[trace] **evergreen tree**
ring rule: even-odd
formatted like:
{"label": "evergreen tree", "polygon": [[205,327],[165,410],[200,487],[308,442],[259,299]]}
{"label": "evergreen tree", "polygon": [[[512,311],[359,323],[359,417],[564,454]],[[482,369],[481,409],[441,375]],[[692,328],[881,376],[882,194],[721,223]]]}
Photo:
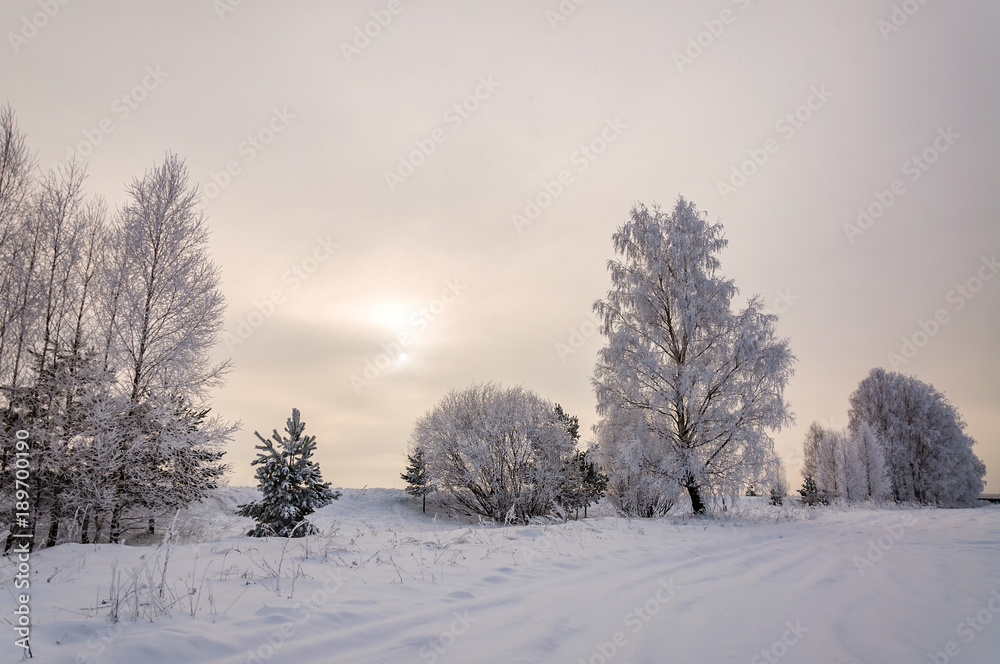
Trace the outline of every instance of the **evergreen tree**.
{"label": "evergreen tree", "polygon": [[577,452],[575,460],[582,479],[582,487],[581,496],[585,519],[588,506],[598,501],[606,493],[609,480],[607,476],[601,472],[596,462],[589,459],[590,450]]}
{"label": "evergreen tree", "polygon": [[798,491],[802,498],[802,503],[806,505],[827,504],[825,493],[820,490],[814,478],[811,474],[806,474],[803,485]]}
{"label": "evergreen tree", "polygon": [[575,442],[579,442],[579,421],[577,416],[569,416],[565,413],[560,404],[555,404],[554,409],[557,421],[559,421],[565,428],[567,432],[574,441]]}
{"label": "evergreen tree", "polygon": [[323,482],[319,465],[311,458],[315,450],[315,436],[303,436],[305,423],[300,421],[300,411],[293,408],[292,417],[287,420],[286,429],[287,437],[283,437],[274,429],[271,439],[265,439],[255,430],[255,434],[262,444],[255,446],[260,452],[252,464],[257,466],[256,477],[263,496],[262,500],[239,506],[237,514],[255,519],[258,525],[247,534],[257,538],[272,535],[283,537],[299,537],[316,533],[316,528],[305,519],[309,514],[339,498],[341,494],[330,489],[330,482]]}
{"label": "evergreen tree", "polygon": [[421,448],[417,448],[412,455],[408,455],[408,465],[405,473],[401,474],[401,478],[406,481],[408,485],[405,490],[409,495],[422,497],[422,512],[426,512],[426,495],[434,490],[434,486],[429,483],[424,450]]}
{"label": "evergreen tree", "polygon": [[[563,482],[560,488],[558,502],[565,508],[578,510],[582,507],[586,518],[587,507],[601,498],[607,490],[608,478],[600,471],[596,462],[588,459],[589,450],[577,450],[566,463]],[[579,421],[577,416],[568,416],[558,403],[554,407],[557,422],[563,426],[576,444],[579,440]]]}

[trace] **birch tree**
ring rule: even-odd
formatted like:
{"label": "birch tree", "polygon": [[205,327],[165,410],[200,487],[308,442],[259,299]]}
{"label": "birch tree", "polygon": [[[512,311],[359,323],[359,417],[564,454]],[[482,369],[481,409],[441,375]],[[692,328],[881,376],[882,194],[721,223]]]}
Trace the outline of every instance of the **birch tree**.
{"label": "birch tree", "polygon": [[733,301],[738,291],[732,280],[722,277],[718,255],[727,244],[721,223],[709,223],[693,204],[681,198],[669,213],[637,204],[612,239],[618,259],[608,261],[613,286],[605,299],[594,304],[607,345],[600,350],[593,380],[600,416],[609,424],[638,415],[647,434],[639,438],[655,450],[633,456],[632,460],[611,458],[610,463],[634,463],[633,473],[659,475],[678,483],[688,493],[694,513],[705,513],[705,495],[741,492],[747,478],[756,474],[775,454],[769,432],[791,423],[792,417],[783,395],[794,359],[787,342],[774,331],[776,316],[765,313],[762,299],[754,296],[741,310],[734,310]]}
{"label": "birch tree", "polygon": [[[31,500],[42,540],[50,545],[67,537],[120,539],[125,517],[133,524],[201,497],[217,484],[226,467],[221,462],[222,448],[237,426],[208,416],[207,392],[221,381],[228,365],[211,363],[210,351],[221,329],[224,303],[219,286],[218,268],[208,259],[206,227],[183,163],[173,155],[127,187],[128,200],[109,228],[109,214],[102,200],[84,195],[84,166],[75,163],[48,174],[39,174],[11,109],[0,109],[0,421],[4,434],[0,443],[0,480],[11,471],[10,443],[17,428],[30,429],[34,477]],[[0,494],[13,484],[4,481]]]}
{"label": "birch tree", "polygon": [[189,184],[186,166],[176,155],[167,155],[166,160],[127,186],[128,201],[121,211],[113,233],[115,284],[120,291],[116,296],[116,341],[121,354],[126,388],[130,398],[137,401],[144,396],[165,386],[186,397],[202,397],[219,384],[230,364],[212,364],[210,353],[222,330],[225,303],[220,288],[220,268],[207,256],[208,230],[202,213],[197,210],[200,194]]}
{"label": "birch tree", "polygon": [[888,470],[892,496],[898,502],[915,502],[927,504],[952,505],[972,504],[982,492],[985,466],[972,450],[975,441],[965,433],[966,424],[953,404],[934,387],[911,376],[876,368],[871,371],[850,397],[849,430],[859,433],[866,424],[883,443],[885,464]]}
{"label": "birch tree", "polygon": [[[203,215],[198,210],[199,196],[195,187],[189,185],[186,166],[177,156],[168,154],[164,161],[127,186],[128,201],[120,211],[112,235],[113,252],[108,267],[106,303],[109,307],[108,363],[119,368],[123,389],[130,403],[126,420],[133,424],[129,441],[142,440],[142,455],[137,448],[131,456],[146,463],[116,476],[119,499],[111,514],[112,541],[118,538],[123,511],[146,502],[135,494],[133,483],[148,484],[156,482],[159,461],[177,451],[148,447],[150,440],[173,441],[160,433],[174,429],[175,423],[163,423],[169,403],[178,401],[186,407],[197,408],[212,387],[220,385],[230,364],[213,364],[210,353],[222,330],[225,303],[221,291],[219,270],[207,253],[208,231]],[[222,425],[216,440],[202,440],[209,448],[223,444],[233,430]],[[210,465],[217,461],[210,453],[204,460]],[[202,493],[212,487],[211,481],[202,485]],[[203,453],[194,446],[188,453],[195,455]],[[200,498],[198,490],[189,495]]]}
{"label": "birch tree", "polygon": [[[26,135],[19,129],[13,110],[7,105],[0,110],[0,384],[7,390],[15,390],[19,385],[19,374],[26,351],[25,309],[30,303],[30,285],[27,272],[29,247],[24,230],[25,216],[36,184],[33,175],[35,161],[27,146]],[[8,398],[14,396],[8,391]]]}

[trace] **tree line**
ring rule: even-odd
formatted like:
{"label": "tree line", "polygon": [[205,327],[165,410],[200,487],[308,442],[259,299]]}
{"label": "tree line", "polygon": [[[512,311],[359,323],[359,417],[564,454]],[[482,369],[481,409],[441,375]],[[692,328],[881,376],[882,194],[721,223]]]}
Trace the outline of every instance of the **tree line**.
{"label": "tree line", "polygon": [[[0,108],[0,485],[0,514],[12,533],[33,533],[36,543],[120,541],[128,534],[155,531],[155,520],[207,494],[225,474],[224,447],[238,426],[209,415],[208,392],[223,380],[229,364],[212,362],[210,353],[222,329],[225,304],[220,287],[220,270],[207,254],[208,232],[196,187],[190,184],[185,163],[171,154],[125,186],[125,202],[113,211],[102,198],[85,192],[86,170],[76,162],[42,173],[12,110]],[[29,432],[31,468],[29,523],[14,520],[13,479],[15,433],[22,430]]]}
{"label": "tree line", "polygon": [[804,444],[803,486],[799,492],[807,504],[827,504],[832,501],[857,502],[870,500],[950,506],[973,505],[984,489],[985,466],[972,450],[975,441],[965,433],[965,423],[953,404],[932,386],[911,376],[876,368],[863,380],[850,398],[849,424],[844,432],[828,429],[814,423],[809,429]]}
{"label": "tree line", "polygon": [[[712,223],[690,202],[680,197],[671,210],[637,204],[611,238],[616,257],[608,262],[612,285],[606,296],[593,304],[604,340],[591,381],[597,398],[599,418],[589,450],[579,450],[577,424],[570,427],[561,409],[522,387],[508,388],[489,383],[452,391],[416,423],[408,445],[407,490],[425,501],[431,491],[442,490],[453,506],[497,520],[521,521],[593,502],[604,493],[620,515],[656,518],[683,504],[699,515],[740,495],[766,493],[772,504],[781,505],[789,488],[771,436],[794,420],[783,394],[796,362],[788,340],[776,334],[777,315],[767,312],[762,298],[754,295],[740,308],[733,306],[738,287],[721,273],[720,253],[727,245],[721,222]],[[982,490],[985,467],[975,455],[959,414],[943,395],[914,378],[875,369],[851,398],[851,424],[846,432],[827,431],[814,424],[805,440],[803,502],[886,500],[948,506],[970,504]]]}
{"label": "tree line", "polygon": [[[171,154],[125,186],[125,202],[114,210],[84,189],[86,173],[76,162],[42,174],[10,107],[0,109],[0,518],[9,525],[8,548],[15,534],[32,533],[37,543],[118,541],[142,532],[155,533],[156,520],[208,494],[228,471],[221,458],[238,425],[210,416],[209,391],[222,383],[230,364],[212,362],[211,350],[222,331],[224,308],[219,269],[208,254],[208,229],[184,162]],[[765,493],[779,505],[788,489],[771,435],[793,421],[783,394],[796,360],[759,295],[736,307],[737,286],[722,274],[719,254],[727,245],[722,227],[681,197],[670,210],[636,204],[612,237],[611,289],[593,305],[604,340],[591,381],[599,415],[590,447],[581,449],[578,419],[524,387],[481,382],[449,393],[414,424],[404,480],[419,498],[439,489],[455,507],[499,521],[524,522],[537,515],[579,513],[604,495],[623,516],[656,517],[684,504],[698,515],[741,494]],[[940,392],[912,377],[875,369],[851,397],[851,422],[842,433],[812,426],[805,440],[802,497],[809,504],[876,499],[942,505],[968,504],[980,494],[985,471],[956,408]],[[257,475],[264,497],[239,509],[259,523],[251,534],[293,536],[313,532],[304,516],[337,497],[310,458],[315,445],[294,409],[283,436],[259,437]],[[32,479],[24,500],[14,494],[16,434],[29,433]],[[31,505],[31,519],[16,519],[17,504]]]}

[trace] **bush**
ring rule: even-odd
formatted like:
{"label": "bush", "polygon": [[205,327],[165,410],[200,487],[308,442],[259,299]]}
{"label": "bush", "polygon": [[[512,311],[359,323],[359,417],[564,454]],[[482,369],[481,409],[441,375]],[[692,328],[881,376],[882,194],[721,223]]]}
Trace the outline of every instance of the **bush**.
{"label": "bush", "polygon": [[607,499],[619,514],[628,517],[651,518],[663,516],[673,508],[680,497],[681,487],[674,478],[676,474],[670,460],[657,455],[657,448],[642,439],[650,434],[638,416],[630,420],[605,420],[596,427],[598,460],[607,474]]}
{"label": "bush", "polygon": [[436,407],[416,422],[411,438],[411,451],[422,450],[426,460],[427,482],[449,494],[459,504],[474,513],[499,521],[523,522],[534,516],[548,514],[556,503],[574,452],[575,442],[556,412],[554,405],[521,386],[506,388],[494,383],[476,383],[462,390],[449,392]]}

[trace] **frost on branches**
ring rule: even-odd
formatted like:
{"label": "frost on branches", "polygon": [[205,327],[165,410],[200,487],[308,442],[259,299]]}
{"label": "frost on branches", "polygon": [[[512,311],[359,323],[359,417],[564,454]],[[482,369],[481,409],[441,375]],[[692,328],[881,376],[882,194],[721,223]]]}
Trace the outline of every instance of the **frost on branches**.
{"label": "frost on branches", "polygon": [[261,444],[254,447],[260,451],[252,464],[257,466],[256,477],[263,496],[262,500],[239,506],[238,515],[255,519],[258,525],[247,534],[254,537],[300,537],[316,533],[316,528],[305,519],[309,514],[339,498],[341,494],[330,489],[330,482],[323,482],[319,465],[311,458],[316,446],[314,436],[303,436],[305,423],[300,421],[300,411],[293,408],[291,417],[287,421],[285,430],[289,437],[283,437],[274,429],[271,439],[264,439],[258,432],[254,432]]}
{"label": "frost on branches", "polygon": [[471,512],[504,522],[525,522],[533,516],[548,514],[559,501],[566,484],[567,472],[575,467],[572,460],[576,442],[552,403],[521,387],[503,387],[494,383],[476,383],[464,389],[450,391],[436,407],[416,422],[410,443],[411,451],[423,450],[426,461],[427,483],[448,493],[457,503]]}
{"label": "frost on branches", "polygon": [[[35,535],[32,541],[49,546],[62,542],[118,542],[155,534],[155,521],[204,496],[220,482],[227,468],[221,461],[225,446],[237,426],[208,415],[210,389],[220,384],[229,365],[212,362],[212,349],[221,331],[225,306],[218,269],[208,253],[208,228],[183,161],[172,154],[127,186],[122,207],[113,211],[85,190],[86,169],[75,161],[46,173],[36,170],[34,157],[10,107],[0,110],[0,306],[0,531],[14,525]],[[26,525],[14,521],[11,442],[18,429],[30,430],[34,474],[29,497],[34,509]]]}
{"label": "frost on branches", "polygon": [[625,516],[651,518],[665,515],[676,504],[681,492],[680,484],[676,480],[665,446],[657,445],[642,416],[636,411],[621,413],[615,420],[605,417],[595,427],[598,460],[608,475],[607,498],[619,513]]}
{"label": "frost on branches", "polygon": [[808,504],[826,503],[836,498],[846,502],[881,501],[891,498],[891,485],[884,457],[883,441],[867,423],[862,423],[853,431],[833,431],[813,423],[807,433],[804,445],[804,457],[803,476],[807,485],[800,492]]}
{"label": "frost on branches", "polygon": [[875,368],[861,383],[850,399],[850,420],[846,431],[827,430],[817,424],[811,426],[805,439],[803,475],[807,484],[800,492],[809,504],[825,503],[833,499],[847,502],[893,500],[897,502],[953,506],[973,504],[983,490],[984,463],[971,451],[974,441],[964,433],[965,424],[953,405],[937,389],[912,377]]}
{"label": "frost on branches", "polygon": [[741,311],[733,311],[732,302],[738,291],[733,282],[719,274],[718,253],[726,246],[721,223],[710,224],[692,203],[680,198],[670,213],[638,204],[612,238],[618,259],[608,262],[613,286],[605,299],[594,304],[607,345],[600,350],[593,380],[601,419],[597,431],[603,443],[602,457],[614,488],[659,493],[653,512],[661,511],[672,499],[672,486],[686,489],[695,513],[704,513],[707,495],[737,495],[748,481],[761,476],[775,457],[770,431],[791,423],[792,416],[782,394],[795,362],[787,341],[774,332],[775,315],[765,313],[762,299],[754,296]]}
{"label": "frost on branches", "polygon": [[984,489],[985,464],[971,451],[975,441],[965,433],[965,423],[955,407],[936,388],[913,377],[876,368],[860,383],[850,398],[849,429],[853,434],[861,434],[867,426],[871,435],[882,441],[885,463],[891,484],[888,491],[896,502],[914,502],[947,506],[973,504]]}

